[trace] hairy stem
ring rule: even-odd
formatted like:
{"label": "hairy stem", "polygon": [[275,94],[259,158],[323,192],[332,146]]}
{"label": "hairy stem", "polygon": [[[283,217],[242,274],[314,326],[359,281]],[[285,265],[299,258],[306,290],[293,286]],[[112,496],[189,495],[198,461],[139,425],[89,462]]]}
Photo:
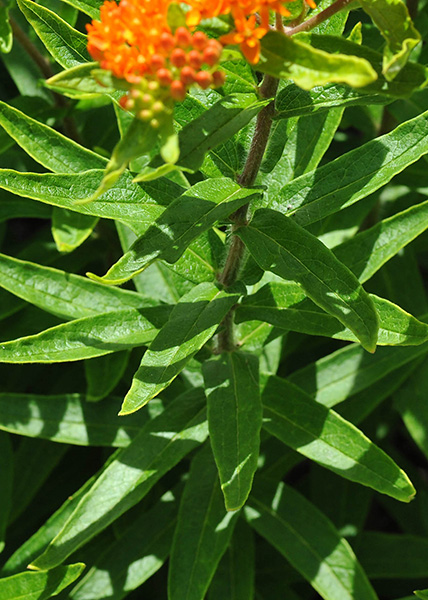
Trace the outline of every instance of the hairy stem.
{"label": "hairy stem", "polygon": [[335,2],[324,10],[305,21],[293,27],[285,28],[285,35],[290,36],[302,32],[307,31],[312,29],[332,16],[347,7],[353,0],[337,0]]}
{"label": "hairy stem", "polygon": [[[259,113],[252,142],[242,173],[238,178],[238,183],[244,187],[250,187],[254,185],[269,138],[275,108],[273,100]],[[233,222],[231,230],[232,239],[223,270],[219,276],[219,282],[227,288],[237,280],[244,254],[245,247],[241,239],[233,234],[238,228],[247,224],[249,206],[247,204],[236,211],[230,218]],[[232,351],[235,347],[233,331],[233,308],[221,323],[222,328],[218,336],[217,353]],[[264,98],[274,98],[278,87],[278,79],[266,74],[259,89],[260,95]]]}

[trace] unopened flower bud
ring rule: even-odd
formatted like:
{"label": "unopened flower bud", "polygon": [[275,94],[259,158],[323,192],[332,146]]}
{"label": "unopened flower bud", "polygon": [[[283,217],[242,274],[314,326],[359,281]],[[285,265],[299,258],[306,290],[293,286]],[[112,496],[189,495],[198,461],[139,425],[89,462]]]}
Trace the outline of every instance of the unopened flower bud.
{"label": "unopened flower bud", "polygon": [[151,57],[150,61],[152,68],[156,71],[164,67],[165,65],[165,60],[163,56],[159,54],[155,54]]}
{"label": "unopened flower bud", "polygon": [[186,89],[184,85],[181,81],[176,80],[172,82],[171,87],[170,89],[172,98],[176,100],[180,101],[184,100],[186,93]]}
{"label": "unopened flower bud", "polygon": [[144,110],[139,111],[138,116],[139,119],[143,121],[149,121],[151,118],[152,120],[153,115],[152,111],[147,109],[142,109]]}
{"label": "unopened flower bud", "polygon": [[215,71],[212,75],[213,81],[213,85],[216,87],[221,87],[225,82],[225,73],[222,71]]}
{"label": "unopened flower bud", "polygon": [[160,40],[160,44],[164,51],[166,52],[170,52],[175,46],[175,42],[174,37],[169,33],[165,32],[161,34]]}
{"label": "unopened flower bud", "polygon": [[188,53],[187,60],[189,65],[193,68],[197,70],[201,68],[203,61],[202,55],[196,50],[192,50]]}
{"label": "unopened flower bud", "polygon": [[172,76],[170,71],[166,68],[162,68],[157,71],[156,75],[159,82],[161,86],[167,87],[171,84],[172,80]]}
{"label": "unopened flower bud", "polygon": [[184,48],[186,48],[190,46],[192,42],[192,37],[189,31],[189,30],[184,27],[178,27],[175,33],[175,38],[177,42],[178,45]]}
{"label": "unopened flower bud", "polygon": [[221,50],[216,47],[212,46],[207,46],[204,51],[203,54],[203,62],[209,65],[209,66],[213,66],[218,63],[221,54]]}
{"label": "unopened flower bud", "polygon": [[160,123],[158,119],[153,118],[152,120],[151,118],[150,124],[153,129],[158,129],[160,127]]}
{"label": "unopened flower bud", "polygon": [[196,76],[196,83],[203,89],[207,89],[213,82],[213,78],[211,74],[209,72],[205,71],[200,71]]}
{"label": "unopened flower bud", "polygon": [[155,92],[158,91],[159,87],[159,82],[157,81],[150,81],[148,84],[148,88],[151,92]]}
{"label": "unopened flower bud", "polygon": [[162,101],[158,100],[159,101],[154,102],[151,108],[153,113],[156,114],[164,113],[165,107]]}
{"label": "unopened flower bud", "polygon": [[183,67],[186,63],[186,56],[185,51],[179,48],[175,48],[171,54],[170,60],[173,65],[179,68]]}
{"label": "unopened flower bud", "polygon": [[208,40],[207,36],[202,32],[198,31],[196,32],[195,32],[192,38],[192,44],[195,49],[200,50],[204,50],[207,44]]}
{"label": "unopened flower bud", "polygon": [[180,78],[181,82],[186,86],[189,86],[196,82],[196,71],[192,68],[189,66],[184,66],[181,71]]}

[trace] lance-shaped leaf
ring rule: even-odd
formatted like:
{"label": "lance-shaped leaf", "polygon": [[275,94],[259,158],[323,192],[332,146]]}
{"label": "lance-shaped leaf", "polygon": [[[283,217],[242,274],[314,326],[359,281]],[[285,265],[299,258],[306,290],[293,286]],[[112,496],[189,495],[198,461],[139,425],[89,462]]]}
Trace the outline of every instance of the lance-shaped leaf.
{"label": "lance-shaped leaf", "polygon": [[309,90],[315,86],[330,83],[346,83],[351,86],[356,87],[365,86],[378,78],[376,72],[367,60],[353,56],[338,54],[331,54],[315,48],[303,42],[294,39],[278,32],[270,31],[263,38],[261,43],[262,48],[260,61],[257,65],[257,69],[272,76],[294,81],[298,85],[304,89]]}
{"label": "lance-shaped leaf", "polygon": [[353,237],[334,248],[333,252],[358,278],[363,283],[369,279],[389,260],[398,254],[400,250],[424,232],[428,227],[428,201],[424,201],[381,221],[369,229],[360,232]]}
{"label": "lance-shaped leaf", "polygon": [[107,397],[114,389],[122,378],[128,364],[130,356],[130,351],[126,350],[106,355],[89,361],[85,361],[85,375],[87,383],[86,400],[89,402],[97,402]]}
{"label": "lance-shaped leaf", "polygon": [[365,349],[374,352],[376,345],[379,324],[375,308],[371,299],[361,286],[355,276],[317,239],[290,219],[271,209],[259,209],[250,224],[237,230],[237,234],[243,241],[258,264],[265,270],[270,270],[286,280],[294,280],[301,284],[306,294],[321,308],[335,317],[355,334]]}
{"label": "lance-shaped leaf", "polygon": [[170,308],[166,306],[139,308],[106,313],[74,320],[67,323],[61,324],[36,334],[1,343],[0,348],[0,362],[13,363],[43,363],[66,362],[91,358],[105,355],[113,352],[147,344],[155,338],[160,328],[169,316]]}
{"label": "lance-shaped leaf", "polygon": [[411,535],[402,535],[377,532],[363,532],[358,544],[358,555],[369,577],[376,579],[411,579],[426,578],[428,574],[427,564],[423,559],[428,550],[428,542],[426,537]]}
{"label": "lance-shaped leaf", "polygon": [[377,104],[389,104],[393,99],[379,94],[373,94],[363,93],[346,85],[336,84],[327,84],[324,86],[317,86],[309,90],[305,90],[292,83],[280,90],[277,96],[275,106],[276,108],[275,119],[286,119],[306,115],[315,112],[329,110],[330,108]]}
{"label": "lance-shaped leaf", "polygon": [[423,600],[428,600],[428,589],[424,590],[418,590],[414,591],[415,596],[420,599]]}
{"label": "lance-shaped leaf", "polygon": [[377,352],[373,355],[365,353],[361,347],[353,344],[334,352],[307,366],[294,372],[288,377],[289,381],[300,387],[320,403],[330,407],[336,405],[352,395],[362,392],[400,367],[411,363],[416,359],[425,355],[428,351],[428,342],[420,345],[407,347],[378,348]]}
{"label": "lance-shaped leaf", "polygon": [[0,600],[47,600],[52,597],[55,596],[77,579],[84,569],[85,565],[80,563],[70,565],[57,567],[56,569],[48,571],[32,572],[26,572],[0,579]]}
{"label": "lance-shaped leaf", "polygon": [[46,439],[56,442],[85,446],[126,447],[136,436],[149,419],[149,414],[146,410],[130,417],[119,418],[117,414],[120,403],[120,398],[109,398],[99,405],[86,402],[84,395],[72,394],[52,395],[48,396],[32,394],[13,394],[5,393],[0,395],[0,429],[18,435]]}
{"label": "lance-shaped leaf", "polygon": [[214,334],[218,326],[231,308],[239,298],[238,294],[229,294],[219,290],[213,283],[202,283],[183,296],[172,311],[169,319],[144,355],[141,364],[134,377],[131,388],[125,398],[120,414],[127,414],[138,410],[168,386],[181,371],[189,360],[193,357]]}
{"label": "lance-shaped leaf", "polygon": [[223,354],[217,358],[204,363],[203,371],[207,401],[208,422],[211,445],[219,473],[221,485],[227,510],[236,510],[242,507],[250,492],[258,458],[260,442],[260,432],[262,421],[262,410],[260,392],[258,357],[238,352]]}
{"label": "lance-shaped leaf", "polygon": [[[92,168],[103,168],[106,164],[106,160],[102,157],[72,141],[49,127],[27,116],[20,111],[4,103],[0,103],[0,124],[15,141],[34,159],[47,168],[55,172],[66,173],[66,172],[77,173]],[[97,218],[57,208],[53,212],[52,230],[54,239],[60,252],[69,252],[79,246],[91,233],[98,220]]]}
{"label": "lance-shaped leaf", "polygon": [[103,313],[133,308],[140,308],[159,305],[158,301],[129,290],[104,286],[78,275],[0,254],[0,287],[46,311],[65,319],[76,319]]}
{"label": "lance-shaped leaf", "polygon": [[404,385],[394,393],[394,401],[395,407],[399,412],[410,435],[414,441],[424,454],[428,457],[428,441],[427,437],[428,427],[428,412],[425,400],[428,388],[427,367],[427,362],[425,359],[421,365]]}
{"label": "lance-shaped leaf", "polygon": [[272,484],[263,482],[259,489],[251,498],[251,504],[244,509],[246,517],[251,526],[281,553],[291,564],[312,586],[325,600],[379,600],[348,542],[341,537],[331,521],[301,494],[281,482],[276,489]]}
{"label": "lance-shaped leaf", "polygon": [[100,66],[97,62],[92,62],[75,66],[58,73],[46,80],[45,86],[52,90],[74,99],[89,99],[99,95],[106,95],[119,99],[124,92],[116,91],[112,84],[110,87],[100,83],[91,73]]}
{"label": "lance-shaped leaf", "polygon": [[12,499],[13,482],[14,472],[14,463],[13,450],[11,440],[11,436],[7,433],[1,432],[0,435],[0,552],[3,551],[5,544],[5,534],[8,522]]}
{"label": "lance-shaped leaf", "polygon": [[208,443],[193,460],[189,476],[182,497],[171,552],[168,583],[168,596],[170,600],[203,600],[220,559],[226,550],[239,513],[226,512],[218,478],[217,469]]}
{"label": "lance-shaped leaf", "polygon": [[103,169],[107,163],[105,158],[73,141],[46,125],[28,116],[21,111],[3,102],[0,102],[0,126],[35,160],[53,172],[62,173],[77,173],[91,169]]}
{"label": "lance-shaped leaf", "polygon": [[91,274],[91,278],[107,284],[116,285],[123,283],[142,271],[155,260],[160,258],[172,263],[176,262],[193,240],[210,228],[218,221],[224,220],[243,205],[259,197],[259,192],[243,188],[228,178],[219,178],[198,183],[170,204],[162,215],[141,237],[136,240],[129,250],[107,273],[104,277],[99,278]]}
{"label": "lance-shaped leaf", "polygon": [[69,594],[69,598],[75,600],[89,600],[96,589],[98,595],[113,600],[120,600],[133,590],[140,586],[160,568],[165,561],[169,553],[177,519],[178,505],[177,490],[167,491],[152,509],[139,515],[132,521],[132,525],[124,530],[117,541],[109,546],[72,590]]}
{"label": "lance-shaped leaf", "polygon": [[281,212],[295,215],[296,222],[303,226],[308,225],[349,206],[372,193],[390,181],[395,176],[428,152],[428,111],[419,116],[400,125],[390,133],[379,137],[353,150],[310,173],[301,176],[282,188],[277,198],[272,198],[270,206]]}
{"label": "lance-shaped leaf", "polygon": [[134,118],[131,123],[125,134],[117,144],[108,163],[102,180],[96,192],[91,196],[86,199],[78,201],[81,203],[92,202],[111,188],[117,181],[132,160],[149,153],[155,144],[158,136],[158,131],[151,126],[150,122]]}
{"label": "lance-shaped leaf", "polygon": [[244,520],[240,519],[236,524],[231,541],[227,550],[220,562],[210,586],[208,596],[208,600],[232,600],[236,599],[243,600],[253,600],[254,596],[255,560],[255,550],[254,535],[250,527],[246,524]]}
{"label": "lance-shaped leaf", "polygon": [[345,478],[362,484],[404,502],[409,502],[416,492],[407,476],[392,459],[366,437],[360,430],[333,411],[321,405],[297,387],[282,379],[275,377],[270,377],[262,395],[264,411],[264,421],[263,426],[267,431],[298,452]]}
{"label": "lance-shaped leaf", "polygon": [[[0,187],[18,195],[24,196],[51,205],[69,209],[79,213],[111,219],[116,219],[129,225],[137,224],[140,229],[149,227],[163,212],[163,206],[147,194],[139,185],[132,183],[132,176],[128,173],[124,173],[115,186],[111,188],[99,198],[89,203],[77,203],[95,194],[101,184],[104,174],[103,170],[93,170],[77,174],[56,174],[22,173],[14,170],[2,169],[0,173]],[[163,180],[158,180],[152,184],[157,186],[165,201],[171,193],[175,198],[181,193],[182,189],[174,183]]]}
{"label": "lance-shaped leaf", "polygon": [[90,57],[86,48],[87,44],[87,36],[76,30],[50,10],[30,0],[18,0],[18,4],[27,19],[47,49],[55,60],[64,68],[69,68],[90,61]]}
{"label": "lance-shaped leaf", "polygon": [[200,390],[192,390],[172,402],[161,415],[148,423],[130,445],[112,460],[88,492],[81,500],[63,528],[41,556],[32,563],[36,569],[51,568],[61,563],[69,555],[104,529],[143,498],[160,478],[177,464],[192,450],[204,441],[208,435],[203,394]]}
{"label": "lance-shaped leaf", "polygon": [[388,80],[392,80],[406,63],[413,48],[420,42],[421,38],[414,26],[408,12],[406,4],[401,0],[361,0],[360,3],[364,11],[368,13],[381,32],[387,43],[384,53],[383,62],[383,72]]}
{"label": "lance-shaped leaf", "polygon": [[52,234],[59,252],[70,252],[82,244],[92,233],[98,222],[98,218],[77,213],[66,209],[62,209],[54,207],[52,217]]}
{"label": "lance-shaped leaf", "polygon": [[[270,282],[255,293],[244,298],[236,310],[236,321],[261,320],[286,330],[352,341],[357,341],[356,336],[335,318],[322,311],[307,298],[299,285],[292,283]],[[428,325],[420,321],[393,303],[385,299],[370,295],[376,309],[379,320],[379,329],[377,345],[417,345],[428,341]]]}
{"label": "lance-shaped leaf", "polygon": [[340,53],[352,57],[356,57],[368,61],[377,74],[377,79],[359,90],[371,94],[376,93],[398,97],[407,97],[419,89],[424,89],[428,75],[428,71],[426,67],[421,64],[409,62],[397,73],[392,81],[386,77],[383,71],[383,58],[381,54],[364,45],[361,45],[358,41],[354,41],[337,36],[329,35],[320,35],[311,32],[307,33],[300,33],[298,36],[299,40],[307,42],[317,49],[325,52]]}

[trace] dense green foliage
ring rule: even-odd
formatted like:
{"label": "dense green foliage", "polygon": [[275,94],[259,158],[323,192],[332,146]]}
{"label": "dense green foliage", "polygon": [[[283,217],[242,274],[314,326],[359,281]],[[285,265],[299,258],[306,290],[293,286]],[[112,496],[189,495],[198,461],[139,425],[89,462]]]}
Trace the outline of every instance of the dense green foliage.
{"label": "dense green foliage", "polygon": [[[405,600],[428,597],[428,291],[423,278],[428,268],[428,90],[428,48],[420,41],[428,36],[428,1],[408,1],[413,22],[402,0],[359,0],[306,28],[271,31],[263,38],[261,60],[253,69],[235,49],[224,55],[225,85],[217,90],[193,89],[173,110],[180,151],[178,159],[165,163],[166,152],[148,126],[119,107],[120,91],[101,83],[86,47],[85,23],[99,14],[100,0],[17,0],[17,5],[0,1],[0,323],[0,600],[118,600],[122,598],[156,600]],[[227,18],[204,23],[207,33],[217,36],[227,30]],[[323,0],[308,19],[334,4]]]}

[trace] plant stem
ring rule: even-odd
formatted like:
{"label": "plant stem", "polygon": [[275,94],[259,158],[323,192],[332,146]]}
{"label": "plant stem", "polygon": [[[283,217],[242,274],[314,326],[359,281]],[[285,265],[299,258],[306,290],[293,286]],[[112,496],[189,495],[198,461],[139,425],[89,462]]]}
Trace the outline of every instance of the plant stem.
{"label": "plant stem", "polygon": [[312,29],[332,16],[347,7],[353,0],[338,0],[324,10],[305,21],[299,24],[294,27],[289,28],[285,28],[285,34],[289,36],[305,31]]}
{"label": "plant stem", "polygon": [[[251,145],[242,173],[238,178],[238,183],[244,187],[252,187],[256,179],[269,138],[275,108],[273,99],[259,114],[257,118],[254,136]],[[237,279],[244,255],[245,247],[240,238],[233,234],[238,228],[247,225],[249,205],[245,204],[230,217],[233,222],[231,230],[232,239],[223,270],[218,279],[223,286],[228,287],[234,283]],[[218,336],[217,352],[220,353],[234,350],[235,346],[233,331],[233,319],[234,309],[233,307],[221,324],[222,329]],[[274,98],[278,87],[278,79],[266,74],[258,91],[262,98]]]}

